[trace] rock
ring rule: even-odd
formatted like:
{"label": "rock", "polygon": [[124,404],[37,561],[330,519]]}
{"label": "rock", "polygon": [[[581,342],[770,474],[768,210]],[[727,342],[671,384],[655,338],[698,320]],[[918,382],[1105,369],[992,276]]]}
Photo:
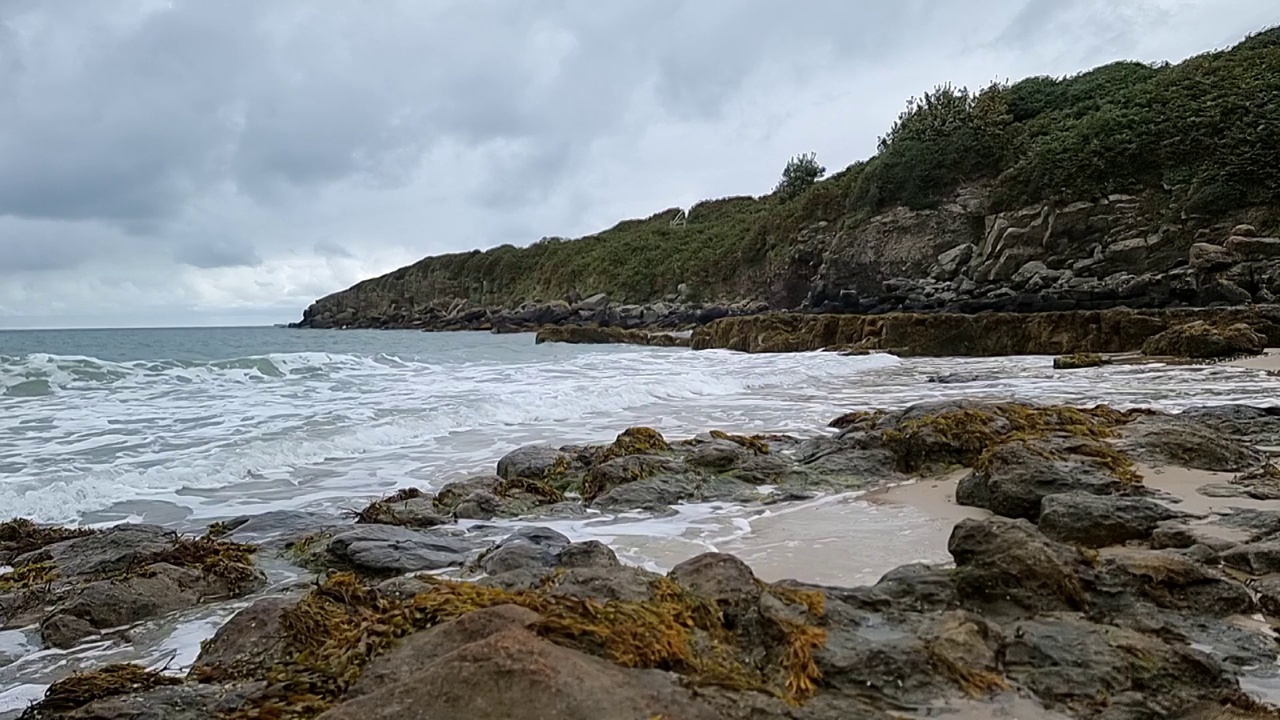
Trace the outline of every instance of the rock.
{"label": "rock", "polygon": [[651,599],[653,583],[662,576],[636,567],[622,566],[613,568],[605,567],[581,567],[571,568],[557,575],[549,591],[553,596],[566,596],[603,602],[613,601],[640,602]]}
{"label": "rock", "polygon": [[674,566],[668,574],[669,578],[690,591],[728,606],[741,606],[754,603],[760,597],[760,587],[750,567],[736,556],[720,553],[704,553]]}
{"label": "rock", "polygon": [[686,720],[714,720],[720,716],[709,707],[699,703],[667,673],[648,670],[628,670],[580,652],[549,643],[522,629],[509,629],[467,644],[427,665],[404,680],[343,703],[320,716],[321,720],[450,720],[475,717],[490,720],[525,720],[531,718],[555,718],[559,720],[646,720],[657,716]]}
{"label": "rock", "polygon": [[532,445],[518,448],[508,453],[499,460],[497,466],[497,476],[508,480],[519,478],[541,480],[565,474],[573,459],[567,454],[549,445]]}
{"label": "rock", "polygon": [[1045,496],[1042,501],[1038,527],[1048,538],[1093,548],[1124,544],[1131,540],[1148,539],[1160,522],[1180,518],[1186,515],[1148,499],[1133,497],[1101,496],[1078,492]]}
{"label": "rock", "polygon": [[525,527],[518,530],[479,558],[478,565],[486,574],[495,575],[522,568],[548,568],[556,566],[560,553],[568,547],[570,542],[566,536],[553,530],[541,527]]}
{"label": "rock", "polygon": [[1232,236],[1248,238],[1253,238],[1257,236],[1257,229],[1253,225],[1245,224],[1238,224],[1231,230],[1230,235]]}
{"label": "rock", "polygon": [[390,525],[365,525],[336,535],[327,542],[327,553],[341,567],[351,567],[359,572],[371,575],[394,575],[464,565],[477,549],[464,540]]}
{"label": "rock", "polygon": [[609,297],[604,293],[597,293],[586,298],[578,304],[578,309],[590,311],[597,311],[605,309],[609,303]]}
{"label": "rock", "polygon": [[662,511],[693,496],[693,488],[689,482],[670,476],[660,476],[621,484],[606,491],[591,501],[591,507],[601,510],[614,512],[634,510]]}
{"label": "rock", "polygon": [[1049,270],[1046,264],[1038,260],[1028,262],[1022,265],[1012,276],[1011,281],[1015,286],[1021,286],[1025,285],[1033,279]]}
{"label": "rock", "polygon": [[963,505],[984,508],[1004,517],[1034,519],[1041,515],[1041,501],[1045,496],[1073,492],[1082,492],[1099,495],[1110,495],[1130,491],[1126,484],[1098,465],[1079,460],[1050,457],[1024,442],[1011,442],[994,449],[982,469],[973,471],[961,478],[956,489],[956,503]]}
{"label": "rock", "polygon": [[50,647],[61,649],[69,649],[86,639],[97,634],[95,627],[86,620],[67,614],[56,614],[46,618],[41,624],[40,629],[41,640]]}
{"label": "rock", "polygon": [[999,376],[992,374],[965,372],[953,372],[930,376],[925,380],[930,383],[945,384],[964,384],[976,382],[986,382],[998,380]]}
{"label": "rock", "polygon": [[203,642],[198,656],[190,671],[192,677],[215,681],[233,671],[251,677],[261,676],[272,666],[289,658],[291,654],[285,642],[282,621],[283,612],[297,603],[298,595],[264,597],[234,615],[209,639]]}
{"label": "rock", "polygon": [[1280,239],[1274,238],[1247,237],[1243,236],[1231,236],[1225,243],[1225,249],[1246,260],[1268,260],[1280,258]]}
{"label": "rock", "polygon": [[10,563],[15,567],[42,562],[52,562],[61,577],[116,574],[135,566],[148,557],[162,553],[172,548],[176,537],[173,532],[158,526],[125,523],[115,526],[101,533],[63,541],[18,557]]}
{"label": "rock", "polygon": [[536,612],[516,605],[499,605],[478,610],[429,629],[409,635],[402,643],[390,652],[372,660],[350,691],[349,698],[357,698],[412,679],[416,675],[428,669],[441,658],[469,645],[502,632],[527,628],[542,619]]}
{"label": "rock", "polygon": [[1062,615],[1020,621],[1006,627],[1004,662],[1007,675],[1045,701],[1075,707],[1094,702],[1100,697],[1110,698],[1108,718],[1141,718],[1172,717],[1202,694],[1227,691],[1233,680],[1207,656],[1192,652],[1182,644],[1170,644],[1137,631],[1091,623],[1081,618]]}
{"label": "rock", "polygon": [[1220,558],[1224,565],[1244,571],[1254,575],[1262,575],[1280,572],[1280,540],[1264,540],[1238,545],[1221,553]]}
{"label": "rock", "polygon": [[73,596],[53,608],[42,629],[47,643],[59,647],[68,647],[66,640],[82,631],[85,626],[59,618],[66,616],[83,620],[90,628],[103,629],[120,627],[196,605],[206,596],[222,595],[207,582],[200,571],[160,563],[149,566],[145,573],[92,582],[80,587]]}
{"label": "rock", "polygon": [[1239,542],[1223,536],[1211,526],[1199,525],[1176,520],[1158,523],[1151,535],[1152,549],[1186,549],[1195,546],[1207,547],[1216,553],[1235,547]]}
{"label": "rock", "polygon": [[931,276],[936,280],[949,280],[956,277],[959,273],[961,268],[968,264],[972,258],[976,247],[970,243],[965,243],[944,252],[938,256]]}
{"label": "rock", "polygon": [[1152,356],[1172,356],[1201,359],[1224,358],[1263,353],[1267,339],[1253,330],[1248,324],[1240,323],[1223,326],[1214,326],[1202,320],[1171,328],[1152,337],[1142,344],[1142,353]]}
{"label": "rock", "polygon": [[1254,591],[1257,595],[1259,607],[1265,612],[1273,616],[1280,614],[1280,575],[1271,575],[1258,578],[1249,584],[1250,589]]}
{"label": "rock", "polygon": [[1245,586],[1184,553],[1167,550],[1123,550],[1105,558],[1100,578],[1095,581],[1100,591],[1095,597],[1099,604],[1115,603],[1122,611],[1133,610],[1136,598],[1164,608],[1218,617],[1253,611],[1253,599]]}
{"label": "rock", "polygon": [[260,683],[224,685],[186,684],[157,687],[132,694],[109,697],[91,702],[69,713],[56,715],[67,720],[210,720],[231,715],[261,688]]}
{"label": "rock", "polygon": [[620,567],[620,562],[612,549],[599,541],[589,540],[590,541],[572,543],[560,550],[556,560],[558,566],[566,568],[603,568]]}
{"label": "rock", "polygon": [[1236,264],[1240,260],[1237,256],[1224,247],[1207,243],[1195,243],[1189,249],[1188,262],[1190,267],[1200,272],[1211,272],[1226,269]]}
{"label": "rock", "polygon": [[1153,464],[1222,472],[1237,472],[1262,465],[1265,455],[1250,444],[1216,429],[1213,423],[1196,421],[1190,417],[1152,415],[1138,419],[1123,428],[1123,438],[1119,444],[1121,449],[1132,456]]}
{"label": "rock", "polygon": [[423,495],[406,497],[401,493],[391,497],[376,501],[358,514],[357,522],[396,525],[404,527],[425,529],[450,523],[452,519],[438,512],[433,498]]}
{"label": "rock", "polygon": [[947,544],[957,566],[955,574],[957,591],[962,605],[973,608],[996,607],[1006,604],[1035,611],[1076,610],[1085,608],[1089,602],[1080,576],[1092,568],[1091,560],[1079,549],[1052,541],[1040,534],[1031,523],[1020,519],[991,518],[984,520],[965,519],[956,525]]}

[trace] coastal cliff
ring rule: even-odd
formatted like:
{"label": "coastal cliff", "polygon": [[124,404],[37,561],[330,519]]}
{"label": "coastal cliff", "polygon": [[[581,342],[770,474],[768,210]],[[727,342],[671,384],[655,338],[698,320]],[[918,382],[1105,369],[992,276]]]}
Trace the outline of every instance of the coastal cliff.
{"label": "coastal cliff", "polygon": [[295,326],[322,328],[358,327],[517,330],[565,324],[686,329],[729,316],[784,310],[875,314],[895,311],[1006,312],[1228,305],[1272,302],[1280,291],[1280,27],[1251,36],[1228,50],[1199,55],[1174,66],[1118,62],[1064,80],[1039,76],[974,92],[945,86],[912,100],[870,158],[805,188],[702,202],[683,212],[676,207],[578,239],[546,238],[522,249],[512,246],[432,257],[317,300]]}

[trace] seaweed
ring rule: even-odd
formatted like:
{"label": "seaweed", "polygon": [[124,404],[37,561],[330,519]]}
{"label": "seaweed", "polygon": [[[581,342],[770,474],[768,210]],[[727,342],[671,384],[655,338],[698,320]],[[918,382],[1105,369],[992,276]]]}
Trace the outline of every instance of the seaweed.
{"label": "seaweed", "polygon": [[502,480],[495,488],[495,494],[501,497],[508,497],[520,493],[530,495],[537,499],[540,504],[550,504],[564,501],[564,493],[552,485],[547,478],[539,478],[513,477]]}
{"label": "seaweed", "polygon": [[[929,466],[944,465],[959,465],[979,468],[990,459],[992,451],[1003,444],[1016,441],[1028,442],[1053,436],[1073,437],[1093,441],[1102,441],[1113,437],[1115,429],[1151,411],[1136,410],[1120,411],[1105,405],[1083,408],[1063,406],[1033,406],[1016,403],[994,403],[980,408],[957,408],[903,421],[896,427],[882,432],[882,441],[894,454],[900,469],[905,472],[916,472]],[[1131,462],[1111,446],[1101,442],[1086,442],[1079,445],[1076,452],[1101,459],[1121,479],[1132,480],[1137,477]]]}
{"label": "seaweed", "polygon": [[670,450],[670,446],[663,436],[656,430],[646,427],[631,427],[620,433],[612,444],[605,448],[600,461],[623,456],[643,454],[651,454]]}
{"label": "seaweed", "polygon": [[6,561],[55,543],[97,533],[97,529],[40,525],[26,518],[17,518],[0,524],[0,561]]}
{"label": "seaweed", "polygon": [[717,430],[711,430],[709,434],[714,438],[717,439],[730,441],[753,452],[758,455],[770,454],[770,446],[761,435],[747,436],[732,434]]}
{"label": "seaweed", "polygon": [[401,489],[390,495],[375,501],[362,510],[348,512],[353,517],[356,523],[375,524],[381,523],[394,524],[394,511],[390,506],[394,504],[427,496],[420,489],[410,487]]}
{"label": "seaweed", "polygon": [[[743,644],[739,629],[731,628],[714,601],[688,592],[667,578],[653,580],[650,599],[641,602],[605,601],[550,594],[542,590],[516,591],[439,578],[421,578],[430,588],[406,600],[395,599],[360,583],[353,573],[341,573],[328,577],[281,617],[285,640],[293,656],[265,673],[270,688],[253,707],[242,708],[235,717],[312,718],[340,701],[371,659],[389,650],[400,638],[481,609],[512,603],[538,613],[541,617],[530,629],[549,641],[604,657],[623,667],[660,669],[679,673],[693,683],[765,691],[798,704],[811,695],[820,676],[813,654],[826,640],[824,629],[798,621],[775,621],[785,642],[777,660],[761,668]],[[788,589],[784,594],[808,608],[821,608],[821,601]]]}
{"label": "seaweed", "polygon": [[28,708],[21,718],[40,718],[52,713],[64,713],[76,710],[92,702],[111,697],[149,690],[157,687],[178,685],[182,683],[181,679],[131,664],[111,664],[95,670],[75,674],[54,683],[47,689],[42,700]]}
{"label": "seaweed", "polygon": [[53,563],[47,562],[30,563],[14,569],[0,576],[0,592],[27,591],[50,585],[58,576]]}
{"label": "seaweed", "polygon": [[1053,360],[1053,368],[1063,370],[1079,369],[1102,366],[1105,362],[1103,356],[1097,353],[1074,353],[1068,355],[1058,356]]}
{"label": "seaweed", "polygon": [[229,592],[238,595],[258,582],[260,575],[254,566],[252,556],[258,550],[255,545],[239,543],[204,536],[196,538],[178,537],[170,548],[138,558],[125,573],[144,571],[148,567],[158,563],[165,563],[176,566],[200,570],[206,579],[224,581]]}

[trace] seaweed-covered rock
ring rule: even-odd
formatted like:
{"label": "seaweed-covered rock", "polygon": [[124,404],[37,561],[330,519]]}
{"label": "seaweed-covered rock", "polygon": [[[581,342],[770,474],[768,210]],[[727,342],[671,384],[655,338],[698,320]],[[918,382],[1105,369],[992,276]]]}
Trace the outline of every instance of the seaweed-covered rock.
{"label": "seaweed-covered rock", "polygon": [[1196,321],[1170,328],[1146,340],[1142,345],[1142,353],[1151,356],[1171,356],[1198,359],[1227,358],[1261,353],[1265,349],[1267,338],[1254,331],[1246,322],[1227,325],[1215,325],[1205,321]]}
{"label": "seaweed-covered rock", "polygon": [[430,528],[450,522],[449,518],[437,511],[433,498],[416,488],[405,488],[389,496],[375,501],[356,514],[356,522],[361,523],[384,524],[418,528]]}
{"label": "seaweed-covered rock", "polygon": [[1102,496],[1078,492],[1045,496],[1042,501],[1038,527],[1047,537],[1060,541],[1096,548],[1149,538],[1160,522],[1185,516],[1185,514],[1148,499],[1134,497]]}
{"label": "seaweed-covered rock", "polygon": [[404,680],[343,703],[321,716],[322,720],[451,720],[464,717],[482,717],[494,720],[524,720],[528,718],[556,718],[560,720],[642,720],[656,716],[693,720],[715,720],[719,717],[711,708],[695,701],[690,693],[670,674],[655,670],[629,670],[586,654],[548,642],[525,630],[513,628],[485,636],[433,661]]}
{"label": "seaweed-covered rock", "polygon": [[990,451],[981,467],[965,475],[957,485],[956,500],[959,504],[987,509],[1002,516],[1035,520],[1040,516],[1043,500],[1046,496],[1075,492],[1102,495],[1130,492],[1132,487],[1106,468],[1088,458],[1066,457],[1050,452],[1042,445],[1026,442],[1009,442]]}
{"label": "seaweed-covered rock", "polygon": [[565,474],[573,460],[570,455],[548,445],[531,445],[521,447],[508,453],[499,460],[497,466],[497,475],[506,480],[517,478],[540,480]]}
{"label": "seaweed-covered rock", "polygon": [[1135,599],[1163,608],[1193,612],[1213,617],[1224,617],[1253,609],[1253,599],[1245,586],[1221,572],[1185,554],[1169,550],[1126,550],[1107,557],[1094,577],[1099,604],[1117,606],[1126,610],[1135,607]]}
{"label": "seaweed-covered rock", "polygon": [[67,648],[100,630],[128,625],[213,600],[243,596],[265,585],[266,577],[253,563],[254,546],[206,537],[184,537],[155,526],[125,524],[90,534],[76,534],[14,558],[14,571],[0,576],[0,593],[8,593],[3,621],[5,628],[39,622],[45,642],[56,647]]}
{"label": "seaweed-covered rock", "polygon": [[1089,368],[1102,366],[1105,361],[1102,355],[1095,353],[1076,353],[1068,355],[1062,355],[1055,358],[1053,364],[1054,369],[1067,370]]}

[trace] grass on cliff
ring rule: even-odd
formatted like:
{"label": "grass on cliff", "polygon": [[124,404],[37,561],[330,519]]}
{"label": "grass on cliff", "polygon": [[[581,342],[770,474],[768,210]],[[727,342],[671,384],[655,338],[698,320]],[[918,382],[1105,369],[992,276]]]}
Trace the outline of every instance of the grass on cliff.
{"label": "grass on cliff", "polygon": [[[254,706],[243,708],[235,717],[313,718],[338,702],[373,658],[390,650],[400,638],[480,609],[512,603],[534,611],[543,617],[530,629],[553,642],[605,657],[624,667],[665,669],[679,673],[697,683],[763,690],[798,703],[814,692],[819,673],[812,654],[826,641],[821,628],[792,621],[778,624],[782,640],[779,656],[764,667],[744,649],[714,602],[691,594],[664,577],[652,582],[652,599],[641,602],[599,601],[528,591],[510,591],[469,583],[430,578],[431,589],[405,601],[394,599],[360,584],[353,574],[332,575],[283,615],[282,625],[293,659],[270,670],[266,678],[270,686]],[[790,590],[782,597],[821,615],[822,601],[816,594]]]}
{"label": "grass on cliff", "polygon": [[616,301],[653,302],[687,282],[696,294],[709,297],[765,296],[770,290],[761,271],[768,256],[785,263],[800,231],[822,221],[852,227],[891,205],[925,208],[937,205],[961,184],[983,182],[991,188],[996,211],[1048,200],[1088,200],[1111,194],[1179,186],[1178,205],[1192,213],[1219,214],[1247,207],[1280,205],[1280,66],[1280,27],[1254,34],[1229,50],[1204,53],[1176,65],[1115,62],[1068,78],[1032,77],[1010,84],[998,83],[976,91],[943,85],[912,101],[880,141],[877,154],[811,186],[797,196],[732,197],[695,204],[684,224],[673,224],[676,207],[575,240],[548,238],[521,249],[507,244],[490,250],[431,257],[320,301],[336,314],[349,306],[376,313],[406,298],[416,304],[462,296],[486,304],[561,299],[571,292],[608,292]]}

